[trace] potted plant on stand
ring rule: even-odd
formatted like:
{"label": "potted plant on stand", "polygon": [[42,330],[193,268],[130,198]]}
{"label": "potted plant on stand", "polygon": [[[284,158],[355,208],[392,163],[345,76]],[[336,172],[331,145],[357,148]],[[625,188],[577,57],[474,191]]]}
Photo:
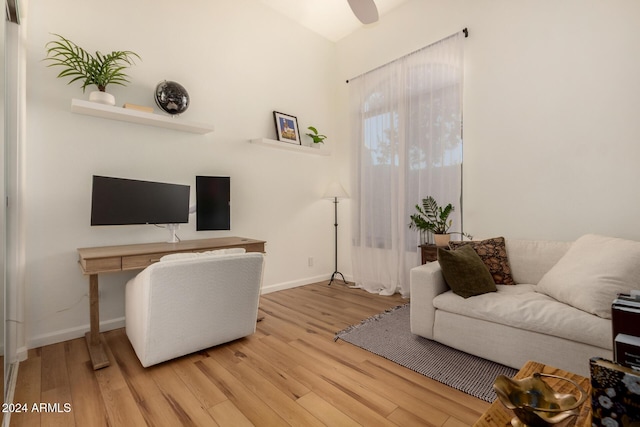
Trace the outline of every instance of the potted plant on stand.
{"label": "potted plant on stand", "polygon": [[441,207],[432,196],[422,199],[422,206],[416,205],[417,213],[410,215],[411,221],[409,225],[409,229],[417,229],[423,232],[429,232],[433,233],[436,246],[447,246],[450,240],[450,234],[460,234],[472,240],[472,236],[466,233],[458,232],[448,232],[453,222],[449,218],[450,214],[455,210],[452,204]]}
{"label": "potted plant on stand", "polygon": [[83,93],[88,85],[97,85],[98,91],[90,92],[90,101],[111,105],[115,105],[115,98],[105,90],[108,84],[116,84],[124,86],[130,81],[124,71],[128,67],[134,64],[134,58],[140,59],[139,55],[131,51],[114,51],[106,55],[96,52],[94,56],[73,42],[57,34],[53,34],[60,39],[51,41],[46,44],[47,52],[46,60],[50,62],[49,66],[60,66],[64,69],[58,74],[59,78],[68,77],[72,78],[68,84],[78,81],[82,82]]}

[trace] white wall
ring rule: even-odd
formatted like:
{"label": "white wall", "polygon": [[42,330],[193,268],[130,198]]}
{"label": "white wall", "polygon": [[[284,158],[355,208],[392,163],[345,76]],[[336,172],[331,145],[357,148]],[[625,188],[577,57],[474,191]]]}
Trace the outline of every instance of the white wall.
{"label": "white wall", "polygon": [[[640,122],[636,117],[640,111],[640,59],[638,52],[640,17],[640,2],[629,0],[602,1],[598,0],[495,0],[478,2],[473,0],[414,0],[383,17],[380,22],[338,42],[339,78],[343,81],[468,27],[470,36],[465,42],[464,133],[464,229],[477,237],[502,236],[518,238],[572,240],[587,232],[640,239],[640,202],[635,187],[640,180]],[[344,139],[348,134],[346,104],[348,85],[339,86],[339,130]],[[341,170],[349,171],[349,160],[347,148],[340,145]]]}
{"label": "white wall", "polygon": [[[640,180],[638,133],[640,59],[637,54],[640,3],[635,0],[488,0],[413,0],[384,16],[379,23],[359,31],[333,45],[254,0],[194,0],[188,3],[116,0],[109,3],[30,0],[27,77],[27,304],[28,345],[33,346],[81,335],[88,327],[87,281],[76,266],[76,247],[165,240],[166,232],[148,227],[89,227],[90,175],[100,174],[192,184],[195,174],[229,174],[233,182],[233,231],[197,233],[193,222],[180,230],[182,239],[237,235],[268,240],[265,286],[276,289],[322,279],[333,270],[333,204],[318,199],[329,181],[337,176],[350,191],[349,127],[346,110],[348,86],[344,81],[467,27],[471,35],[465,42],[464,222],[466,230],[475,235],[572,240],[587,231],[640,239],[640,230],[635,225],[640,203],[631,187]],[[154,105],[150,94],[158,81],[168,79],[182,83],[189,91],[193,102],[184,119],[215,124],[216,132],[200,136],[70,114],[70,98],[86,98],[76,86],[68,86],[41,62],[50,33],[61,33],[91,50],[129,49],[138,52],[144,59],[130,71],[132,82],[128,88],[112,87],[118,101]],[[329,135],[333,157],[312,156],[254,146],[246,142],[250,137],[274,137],[271,112],[275,110],[297,115],[302,129],[313,124]],[[101,277],[101,317],[108,328],[122,325],[124,283],[133,272]],[[350,276],[348,200],[339,205],[340,241],[339,270]],[[314,267],[308,267],[307,257],[314,256]]]}
{"label": "white wall", "polygon": [[[256,0],[193,0],[186,3],[148,0],[99,2],[62,0],[54,2],[31,0],[28,15],[27,111],[26,230],[27,345],[33,347],[82,335],[88,328],[88,279],[83,277],[77,264],[77,247],[164,241],[170,236],[167,231],[148,226],[94,227],[89,226],[91,175],[96,174],[192,185],[193,201],[196,175],[230,175],[232,183],[232,230],[228,232],[195,232],[195,218],[178,232],[182,240],[233,235],[267,240],[267,255],[264,283],[266,291],[327,279],[333,270],[333,204],[319,198],[335,173],[334,158],[257,146],[247,141],[252,138],[275,138],[272,112],[276,110],[298,116],[301,132],[313,124],[328,135],[335,135],[333,115],[334,105],[335,45],[278,14]],[[163,79],[179,81],[190,93],[191,104],[183,119],[214,124],[215,132],[203,136],[73,114],[69,111],[72,98],[88,99],[77,84],[68,87],[65,80],[55,78],[58,71],[44,64],[45,44],[54,38],[51,33],[61,34],[91,51],[133,50],[143,57],[130,71],[131,83],[128,87],[109,86],[119,105],[125,102],[154,106],[152,95],[156,84]],[[135,272],[100,276],[102,329],[122,326],[124,284]],[[315,258],[313,267],[307,266],[309,256]]]}

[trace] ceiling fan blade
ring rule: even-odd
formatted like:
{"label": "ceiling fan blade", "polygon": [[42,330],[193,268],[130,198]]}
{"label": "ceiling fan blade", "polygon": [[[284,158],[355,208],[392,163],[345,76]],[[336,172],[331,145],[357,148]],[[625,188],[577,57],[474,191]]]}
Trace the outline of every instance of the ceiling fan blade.
{"label": "ceiling fan blade", "polygon": [[364,24],[370,24],[378,21],[379,17],[377,8],[375,4],[374,0],[347,0],[353,12],[358,19]]}

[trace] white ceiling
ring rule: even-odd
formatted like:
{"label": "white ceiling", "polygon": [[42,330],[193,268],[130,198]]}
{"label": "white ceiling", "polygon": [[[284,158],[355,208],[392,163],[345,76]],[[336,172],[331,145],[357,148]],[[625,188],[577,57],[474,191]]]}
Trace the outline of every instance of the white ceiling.
{"label": "white ceiling", "polygon": [[[358,29],[364,26],[353,14],[346,0],[259,0],[267,5],[313,31],[332,41],[337,41]],[[375,0],[381,20],[384,19],[384,14],[409,0]]]}

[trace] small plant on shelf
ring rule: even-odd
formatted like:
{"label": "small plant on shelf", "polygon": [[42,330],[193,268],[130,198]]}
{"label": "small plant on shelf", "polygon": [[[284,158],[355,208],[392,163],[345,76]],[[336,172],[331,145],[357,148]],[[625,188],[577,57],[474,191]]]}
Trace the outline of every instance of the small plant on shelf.
{"label": "small plant on shelf", "polygon": [[97,51],[94,56],[62,35],[54,34],[59,39],[48,42],[45,61],[49,62],[49,67],[56,66],[62,67],[62,71],[58,74],[57,78],[71,78],[68,84],[80,81],[83,92],[89,85],[96,85],[99,92],[106,92],[107,85],[112,84],[125,86],[129,82],[128,77],[124,70],[134,64],[134,58],[141,59],[139,55],[131,51],[114,51],[106,55]]}
{"label": "small plant on shelf", "polygon": [[320,134],[316,128],[310,125],[307,129],[311,131],[311,133],[306,133],[306,135],[312,138],[313,142],[313,143],[317,144],[320,143],[324,143],[324,141],[327,137],[326,135]]}

